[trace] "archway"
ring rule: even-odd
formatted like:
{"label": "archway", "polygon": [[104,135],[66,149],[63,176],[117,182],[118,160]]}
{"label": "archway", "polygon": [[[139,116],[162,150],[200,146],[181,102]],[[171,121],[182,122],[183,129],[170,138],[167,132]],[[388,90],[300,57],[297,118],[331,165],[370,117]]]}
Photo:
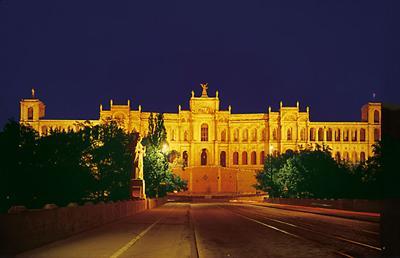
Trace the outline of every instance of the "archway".
{"label": "archway", "polygon": [[202,149],[201,156],[201,165],[203,166],[207,165],[207,151],[206,149]]}

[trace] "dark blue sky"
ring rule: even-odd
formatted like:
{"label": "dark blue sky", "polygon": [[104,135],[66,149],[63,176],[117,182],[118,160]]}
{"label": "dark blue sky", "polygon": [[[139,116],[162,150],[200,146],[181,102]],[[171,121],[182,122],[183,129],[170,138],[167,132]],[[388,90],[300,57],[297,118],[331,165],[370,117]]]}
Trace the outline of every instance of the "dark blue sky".
{"label": "dark blue sky", "polygon": [[372,99],[372,94],[376,93],[377,99],[389,102],[399,102],[398,63],[394,53],[399,45],[398,27],[394,1],[215,1],[30,1],[0,0],[0,126],[10,117],[19,118],[19,99],[29,97],[32,86],[37,89],[37,95],[47,104],[47,118],[98,118],[98,106],[101,102],[107,106],[110,98],[119,103],[125,103],[129,97],[134,107],[141,103],[144,111],[176,112],[178,103],[187,108],[191,90],[201,93],[200,82],[208,82],[212,94],[219,89],[222,109],[231,104],[234,113],[247,112],[266,112],[269,105],[277,110],[280,99],[285,104],[294,105],[298,99],[302,107],[310,106],[312,120],[360,120],[360,107]]}

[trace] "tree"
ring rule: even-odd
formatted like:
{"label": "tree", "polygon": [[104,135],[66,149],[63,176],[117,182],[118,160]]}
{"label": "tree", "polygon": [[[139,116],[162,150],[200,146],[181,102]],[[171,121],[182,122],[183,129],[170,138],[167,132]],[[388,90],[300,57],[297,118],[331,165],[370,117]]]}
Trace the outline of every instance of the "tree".
{"label": "tree", "polygon": [[187,183],[177,176],[172,173],[168,161],[168,153],[164,153],[162,150],[163,145],[166,144],[167,135],[164,123],[163,114],[159,114],[155,117],[150,113],[149,120],[149,128],[148,135],[143,139],[143,143],[146,147],[146,154],[144,157],[144,175],[146,186],[146,196],[153,197],[164,196],[167,192],[178,191],[186,189]]}

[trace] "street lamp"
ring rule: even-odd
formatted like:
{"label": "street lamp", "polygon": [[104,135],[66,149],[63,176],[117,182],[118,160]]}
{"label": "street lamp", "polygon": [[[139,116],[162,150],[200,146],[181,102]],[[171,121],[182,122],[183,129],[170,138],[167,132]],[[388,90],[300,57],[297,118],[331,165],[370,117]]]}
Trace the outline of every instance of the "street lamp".
{"label": "street lamp", "polygon": [[163,143],[161,151],[165,154],[169,151],[169,147],[167,143]]}
{"label": "street lamp", "polygon": [[273,147],[274,146],[270,145],[270,149],[269,151],[270,153],[269,158],[269,162],[270,178],[270,183],[271,185],[270,188],[272,192],[272,184],[273,180],[272,171],[272,159]]}

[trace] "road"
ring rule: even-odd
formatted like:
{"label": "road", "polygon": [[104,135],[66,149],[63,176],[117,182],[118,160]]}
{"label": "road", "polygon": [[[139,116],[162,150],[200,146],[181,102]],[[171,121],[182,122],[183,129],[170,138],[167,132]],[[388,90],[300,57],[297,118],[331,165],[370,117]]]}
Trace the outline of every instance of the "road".
{"label": "road", "polygon": [[379,243],[379,224],[375,223],[302,212],[285,210],[248,204],[228,203],[168,203],[158,208],[140,213],[136,215],[80,234],[18,255],[17,257],[135,257],[266,257],[376,257],[380,256]]}

